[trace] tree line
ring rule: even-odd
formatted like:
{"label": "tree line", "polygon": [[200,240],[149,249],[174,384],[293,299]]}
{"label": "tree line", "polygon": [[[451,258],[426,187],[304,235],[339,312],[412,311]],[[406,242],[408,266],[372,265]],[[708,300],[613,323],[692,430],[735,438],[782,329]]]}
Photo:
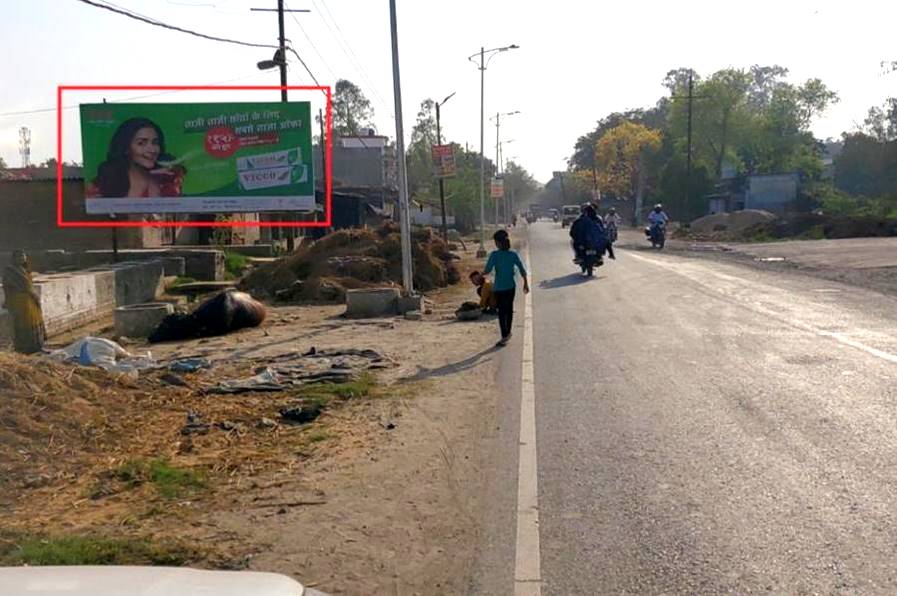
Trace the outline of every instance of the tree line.
{"label": "tree line", "polygon": [[[888,101],[885,106],[871,108],[862,129],[844,133],[840,140],[819,140],[809,131],[813,120],[838,101],[838,95],[815,77],[797,85],[787,80],[789,70],[781,66],[754,66],[744,69],[727,68],[705,76],[686,68],[669,71],[662,83],[667,92],[651,107],[612,113],[599,120],[595,128],[577,139],[565,178],[567,194],[577,201],[593,196],[596,190],[611,198],[649,203],[663,202],[683,221],[707,214],[706,196],[721,188],[720,183],[725,177],[729,191],[742,191],[748,175],[798,173],[802,183],[796,209],[853,212],[864,205],[877,208],[897,201],[897,97]],[[689,104],[691,109],[692,169],[687,176]],[[826,168],[825,158],[834,156],[833,172]]]}

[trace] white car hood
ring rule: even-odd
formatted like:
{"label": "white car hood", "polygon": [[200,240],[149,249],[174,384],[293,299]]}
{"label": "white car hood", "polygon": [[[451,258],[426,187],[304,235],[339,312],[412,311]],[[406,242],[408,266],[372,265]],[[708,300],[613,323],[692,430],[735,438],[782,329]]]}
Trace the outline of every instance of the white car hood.
{"label": "white car hood", "polygon": [[303,596],[305,592],[302,585],[288,577],[274,573],[196,570],[187,568],[145,567],[0,567],[0,592],[4,596],[171,596]]}

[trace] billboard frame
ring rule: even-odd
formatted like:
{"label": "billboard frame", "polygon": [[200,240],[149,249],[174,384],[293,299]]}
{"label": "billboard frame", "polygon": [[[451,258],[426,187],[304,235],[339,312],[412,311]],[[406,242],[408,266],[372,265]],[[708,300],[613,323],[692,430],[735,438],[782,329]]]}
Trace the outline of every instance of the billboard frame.
{"label": "billboard frame", "polygon": [[[332,203],[332,160],[333,150],[332,127],[332,92],[330,86],[311,86],[209,85],[57,85],[57,170],[56,175],[57,197],[57,226],[61,228],[87,228],[198,227],[235,228],[254,227],[265,228],[284,227],[307,228],[330,228],[333,222]],[[325,220],[308,222],[296,221],[244,221],[222,222],[196,221],[191,220],[154,222],[144,221],[109,221],[85,220],[79,221],[65,220],[63,214],[63,161],[62,157],[63,137],[63,96],[65,91],[258,91],[260,90],[272,91],[276,90],[317,91],[324,92],[326,96],[325,120],[326,136],[325,150],[327,156],[325,169],[324,204]]]}

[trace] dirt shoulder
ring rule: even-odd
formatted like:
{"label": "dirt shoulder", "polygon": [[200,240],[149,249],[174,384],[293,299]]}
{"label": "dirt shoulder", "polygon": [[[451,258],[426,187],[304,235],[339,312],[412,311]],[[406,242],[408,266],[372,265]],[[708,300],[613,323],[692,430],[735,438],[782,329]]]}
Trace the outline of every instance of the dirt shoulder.
{"label": "dirt shoulder", "polygon": [[[703,242],[679,240],[669,240],[663,252],[689,257],[722,260],[761,270],[805,275],[828,281],[844,283],[884,293],[897,293],[897,238],[851,238],[830,240],[800,240],[757,243]],[[618,246],[625,249],[641,251],[652,251],[637,231],[627,231],[621,237]]]}
{"label": "dirt shoulder", "polygon": [[[171,547],[178,553],[168,563],[223,568],[247,568],[285,573],[304,583],[333,594],[412,593],[463,593],[477,536],[482,481],[479,442],[494,415],[496,373],[493,321],[455,323],[452,312],[473,294],[465,284],[431,294],[431,311],[421,322],[396,318],[356,321],[341,319],[342,306],[274,306],[263,327],[219,338],[148,347],[159,361],[191,356],[210,359],[212,369],[179,376],[187,386],[171,385],[165,370],[148,373],[135,382],[112,378],[102,371],[34,362],[17,356],[3,357],[24,367],[0,379],[0,393],[8,392],[10,408],[0,411],[4,477],[0,484],[0,554],[21,556],[24,537],[71,535],[128,538]],[[327,395],[294,390],[218,395],[204,391],[224,379],[244,378],[286,354],[307,353],[311,350],[373,349],[392,361]],[[321,416],[309,424],[287,425],[279,412],[298,400],[329,399]],[[462,271],[475,265],[472,246],[462,262]],[[130,345],[131,352],[142,352],[147,346]]]}

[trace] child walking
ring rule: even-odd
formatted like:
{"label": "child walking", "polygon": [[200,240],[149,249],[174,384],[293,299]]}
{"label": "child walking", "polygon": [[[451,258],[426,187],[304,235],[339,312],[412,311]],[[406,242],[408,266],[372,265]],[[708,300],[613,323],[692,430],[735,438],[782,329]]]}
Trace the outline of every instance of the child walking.
{"label": "child walking", "polygon": [[516,292],[515,269],[519,272],[523,280],[523,289],[525,293],[529,292],[528,278],[525,268],[518,254],[511,250],[511,243],[507,230],[499,230],[493,236],[497,249],[490,254],[484,272],[487,275],[495,271],[493,290],[497,303],[498,316],[501,335],[501,339],[496,345],[500,347],[506,346],[510,340],[513,321],[513,308]]}

